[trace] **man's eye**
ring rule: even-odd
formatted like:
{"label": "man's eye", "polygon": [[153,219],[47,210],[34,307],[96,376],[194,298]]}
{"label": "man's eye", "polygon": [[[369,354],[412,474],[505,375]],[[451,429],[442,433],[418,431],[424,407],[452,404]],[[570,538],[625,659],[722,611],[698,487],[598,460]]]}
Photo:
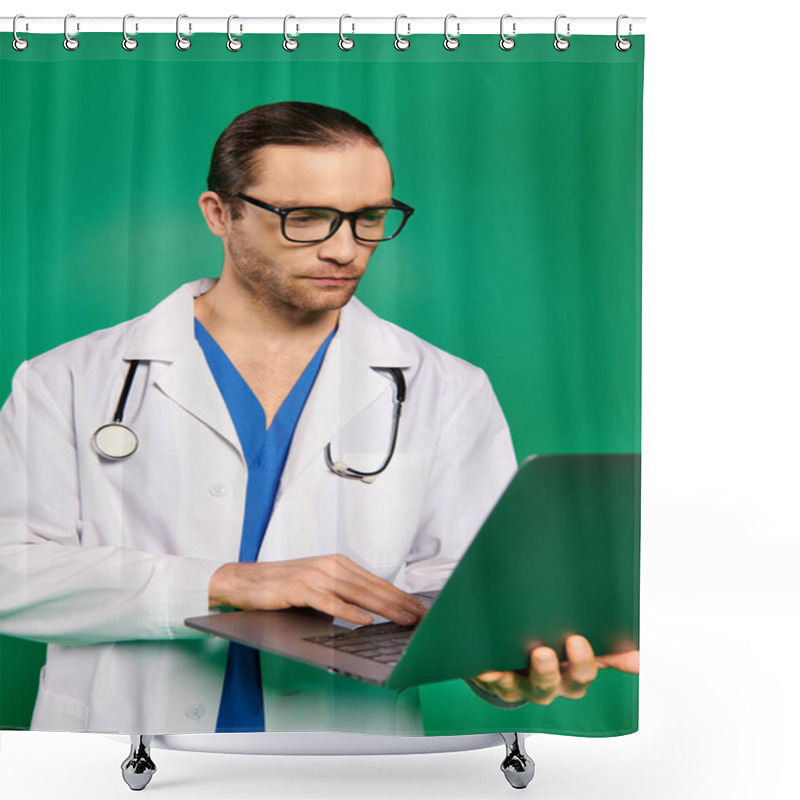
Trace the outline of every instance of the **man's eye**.
{"label": "man's eye", "polygon": [[330,212],[308,210],[306,211],[293,212],[289,217],[289,221],[293,224],[298,224],[302,225],[307,224],[313,224],[327,221],[330,217]]}
{"label": "man's eye", "polygon": [[359,221],[369,225],[376,225],[382,223],[386,216],[386,210],[375,210],[373,211],[365,212],[359,216]]}

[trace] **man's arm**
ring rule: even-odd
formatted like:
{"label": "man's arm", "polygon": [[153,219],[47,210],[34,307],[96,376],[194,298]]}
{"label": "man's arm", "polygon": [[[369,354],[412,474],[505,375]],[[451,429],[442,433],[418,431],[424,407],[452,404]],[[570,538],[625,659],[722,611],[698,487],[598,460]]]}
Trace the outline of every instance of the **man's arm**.
{"label": "man's arm", "polygon": [[208,613],[207,592],[209,580],[222,563],[173,555],[156,555],[123,546],[83,547],[78,462],[74,430],[68,414],[57,402],[31,365],[23,364],[14,377],[12,394],[0,413],[0,518],[0,619],[4,634],[60,644],[86,644],[109,641],[147,639],[200,638],[208,635],[183,626],[185,617]]}
{"label": "man's arm", "polygon": [[361,625],[371,624],[375,620],[362,609],[376,613],[401,625],[415,625],[428,609],[417,598],[402,591],[389,582],[373,574],[342,554],[332,554],[322,556],[263,563],[227,563],[213,574],[209,586],[209,607],[229,606],[244,610],[280,610],[292,607],[309,607]]}

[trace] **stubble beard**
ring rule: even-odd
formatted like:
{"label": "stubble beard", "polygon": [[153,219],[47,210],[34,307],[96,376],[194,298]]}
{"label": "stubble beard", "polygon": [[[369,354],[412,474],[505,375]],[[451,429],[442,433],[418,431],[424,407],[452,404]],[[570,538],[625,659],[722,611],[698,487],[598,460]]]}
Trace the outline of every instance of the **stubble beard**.
{"label": "stubble beard", "polygon": [[311,312],[322,312],[340,309],[352,298],[359,281],[350,282],[344,286],[326,290],[314,286],[307,280],[295,278],[287,274],[271,260],[258,253],[234,234],[228,240],[228,249],[233,266],[236,279],[257,305],[282,310],[290,309]]}

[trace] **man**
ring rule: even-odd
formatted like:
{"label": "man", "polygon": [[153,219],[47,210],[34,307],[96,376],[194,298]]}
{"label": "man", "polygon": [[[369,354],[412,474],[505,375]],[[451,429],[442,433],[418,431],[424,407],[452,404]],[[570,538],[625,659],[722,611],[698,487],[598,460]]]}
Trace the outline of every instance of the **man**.
{"label": "man", "polygon": [[[410,592],[441,587],[517,467],[507,426],[485,374],[372,314],[352,296],[378,243],[397,236],[412,210],[392,198],[392,170],[379,142],[363,123],[336,109],[301,102],[257,107],[235,119],[217,141],[200,207],[210,231],[223,241],[224,259],[220,280],[202,280],[183,286],[142,317],[70,342],[21,366],[3,413],[3,632],[49,643],[32,726],[37,729],[170,733],[211,731],[332,728],[408,733],[414,725],[401,700],[369,722],[367,709],[386,703],[387,692],[362,686],[348,702],[324,703],[349,693],[355,682],[313,671],[319,687],[298,686],[311,669],[205,636],[184,626],[183,619],[219,608],[278,609],[305,605],[364,625],[377,614],[406,625],[418,621],[425,609]],[[471,683],[486,700],[548,702],[558,695],[581,697],[601,666],[583,637],[568,639],[564,666],[549,647],[533,650],[530,673],[486,673]],[[97,431],[124,404],[123,423],[136,431],[137,449],[125,458],[109,458]],[[395,446],[391,442],[399,386],[389,376],[399,369],[408,390]],[[377,472],[392,447],[392,460],[380,474],[359,481],[352,471]]]}

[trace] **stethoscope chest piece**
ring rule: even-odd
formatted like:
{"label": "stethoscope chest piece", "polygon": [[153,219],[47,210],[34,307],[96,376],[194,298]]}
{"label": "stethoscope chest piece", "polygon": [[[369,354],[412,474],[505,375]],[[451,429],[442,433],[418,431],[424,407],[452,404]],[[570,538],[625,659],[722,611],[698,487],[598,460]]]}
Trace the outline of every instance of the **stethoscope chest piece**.
{"label": "stethoscope chest piece", "polygon": [[92,444],[99,455],[110,460],[120,460],[128,457],[134,453],[138,446],[138,439],[134,431],[122,424],[114,422],[99,427],[95,432],[92,438]]}
{"label": "stethoscope chest piece", "polygon": [[129,367],[112,422],[98,427],[92,437],[92,444],[97,453],[102,457],[109,460],[119,460],[127,458],[135,452],[138,446],[138,438],[132,429],[122,423],[124,411],[130,389],[140,360],[131,360]]}

